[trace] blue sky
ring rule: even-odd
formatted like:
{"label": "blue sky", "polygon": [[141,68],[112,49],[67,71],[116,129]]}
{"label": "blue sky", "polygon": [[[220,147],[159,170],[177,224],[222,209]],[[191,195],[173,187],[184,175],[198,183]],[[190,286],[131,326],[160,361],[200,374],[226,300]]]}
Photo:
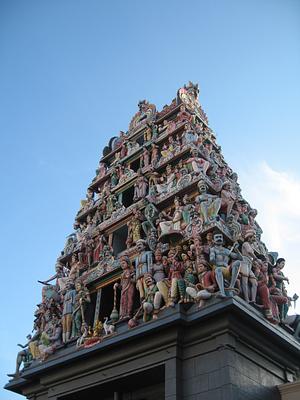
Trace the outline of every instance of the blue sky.
{"label": "blue sky", "polygon": [[[299,156],[300,136],[299,100],[300,94],[300,2],[291,0],[165,1],[142,2],[138,1],[28,1],[2,0],[0,6],[0,105],[2,245],[2,288],[1,292],[2,318],[0,361],[1,386],[7,381],[5,374],[14,370],[16,343],[23,342],[32,328],[33,313],[42,293],[36,279],[46,279],[52,274],[56,258],[63,247],[66,235],[70,233],[79,202],[93,176],[103,147],[110,137],[127,128],[131,118],[137,110],[138,100],[146,98],[160,108],[175,97],[177,89],[190,80],[200,84],[200,100],[221,145],[226,159],[239,174],[244,195],[259,212],[258,220],[265,231],[265,242],[287,259],[286,275],[295,276],[293,290],[300,286],[296,276],[297,250],[300,242],[299,227],[300,217],[297,205],[300,194]],[[2,400],[14,399],[14,395],[0,390]]]}

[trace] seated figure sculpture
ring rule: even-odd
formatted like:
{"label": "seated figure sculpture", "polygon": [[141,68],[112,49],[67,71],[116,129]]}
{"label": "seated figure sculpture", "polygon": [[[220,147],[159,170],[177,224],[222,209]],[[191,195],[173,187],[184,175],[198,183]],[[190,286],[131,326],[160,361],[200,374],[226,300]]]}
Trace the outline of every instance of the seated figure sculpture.
{"label": "seated figure sculpture", "polygon": [[[213,270],[215,274],[215,278],[219,288],[219,297],[223,298],[227,297],[225,293],[224,278],[230,280],[230,284],[228,292],[230,297],[234,291],[234,287],[239,273],[242,257],[239,253],[233,251],[236,246],[234,245],[232,249],[228,249],[223,246],[224,242],[223,235],[216,232],[213,237],[214,243],[213,247],[210,249],[209,260]],[[229,262],[230,258],[236,260],[232,263],[230,268]]]}
{"label": "seated figure sculpture", "polygon": [[207,193],[207,187],[205,182],[201,180],[198,184],[199,193],[201,193],[196,197],[195,201],[199,204],[199,212],[204,224],[207,224],[216,219],[221,206],[221,200],[218,196],[210,194]]}

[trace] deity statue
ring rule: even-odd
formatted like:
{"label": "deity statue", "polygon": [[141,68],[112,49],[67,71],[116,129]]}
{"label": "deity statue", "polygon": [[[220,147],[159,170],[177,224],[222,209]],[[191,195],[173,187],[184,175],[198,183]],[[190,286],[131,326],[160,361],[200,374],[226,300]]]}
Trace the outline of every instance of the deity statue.
{"label": "deity statue", "polygon": [[[287,298],[288,299],[287,291],[285,286],[285,282],[289,284],[289,278],[284,275],[283,271],[282,271],[285,265],[285,259],[283,258],[278,258],[275,265],[273,269],[273,275],[275,282],[276,289],[277,289],[279,294]],[[288,305],[288,300],[287,302],[283,304],[279,307],[280,319],[283,320],[286,318],[288,311],[289,306]]]}
{"label": "deity statue", "polygon": [[52,319],[52,328],[51,328],[41,336],[41,342],[39,346],[39,350],[40,356],[41,361],[45,361],[48,356],[54,353],[59,346],[61,346],[62,342],[62,331],[61,322],[57,316],[53,314]]}
{"label": "deity statue", "polygon": [[80,336],[81,330],[81,325],[85,323],[85,311],[87,303],[91,303],[91,299],[87,289],[80,280],[76,280],[75,287],[76,292],[72,315],[72,333],[71,337],[76,338]]}
{"label": "deity statue", "polygon": [[171,165],[167,165],[166,169],[166,173],[161,177],[160,181],[165,183],[157,184],[156,187],[157,191],[159,194],[166,193],[170,193],[176,186],[176,178],[175,174],[172,170],[172,169]]}
{"label": "deity statue", "polygon": [[133,211],[133,215],[131,219],[129,220],[127,224],[128,228],[128,234],[126,243],[128,248],[132,246],[132,244],[136,243],[141,239],[141,235],[142,223],[144,219],[143,215],[139,209],[134,207]]}
{"label": "deity statue", "polygon": [[187,194],[185,194],[183,198],[182,215],[182,216],[185,226],[188,226],[191,222],[193,213],[194,213],[195,208],[193,204],[191,202]]}
{"label": "deity statue", "polygon": [[207,171],[210,166],[210,162],[198,156],[198,150],[196,149],[192,149],[192,157],[186,160],[186,164],[191,164],[193,172],[197,174],[202,173],[205,175],[206,175]]}
{"label": "deity statue", "polygon": [[143,315],[143,321],[146,322],[150,320],[152,316],[152,318],[157,318],[157,314],[159,311],[161,303],[162,297],[161,293],[158,290],[157,286],[154,281],[151,275],[151,274],[146,273],[144,277],[145,283],[145,297],[142,303],[142,307],[144,312]]}
{"label": "deity statue", "polygon": [[198,282],[197,284],[192,286],[188,286],[186,289],[187,294],[191,297],[197,302],[199,302],[199,309],[205,305],[205,301],[211,298],[213,292],[215,292],[217,285],[212,272],[209,268],[209,264],[203,259],[202,262],[197,264]]}
{"label": "deity statue", "polygon": [[172,231],[181,231],[181,225],[183,221],[182,210],[182,209],[179,198],[176,197],[174,200],[175,209],[172,217],[166,214],[164,214],[166,220],[159,222],[160,232],[161,230],[161,235],[164,235],[169,233]]}
{"label": "deity statue", "polygon": [[96,171],[97,178],[101,178],[106,175],[107,169],[107,168],[106,164],[100,161],[99,164],[99,166],[97,170]]}
{"label": "deity statue", "polygon": [[236,198],[234,194],[231,189],[230,183],[227,181],[225,181],[222,186],[221,195],[221,210],[225,212],[226,220],[228,218],[232,211],[233,206],[236,200]]}
{"label": "deity statue", "polygon": [[138,176],[134,186],[134,195],[133,200],[136,201],[140,200],[146,197],[147,195],[148,187],[148,183],[147,178],[143,175],[141,170],[139,168],[138,172]]}
{"label": "deity statue", "polygon": [[151,148],[151,166],[154,167],[156,166],[159,160],[160,152],[159,153],[159,148],[156,144],[152,143]]}
{"label": "deity statue", "polygon": [[204,224],[208,224],[212,221],[216,219],[221,206],[221,200],[218,196],[210,194],[207,193],[207,187],[205,182],[201,180],[198,184],[199,193],[201,193],[196,197],[195,201],[199,204],[199,212],[201,217],[202,217]]}
{"label": "deity statue", "polygon": [[185,129],[182,136],[182,145],[185,146],[185,145],[196,146],[198,142],[198,138],[199,140],[197,133],[193,131],[190,124],[185,124]]}
{"label": "deity statue", "polygon": [[66,293],[64,294],[63,301],[62,324],[62,333],[63,343],[67,343],[70,339],[71,338],[72,326],[72,318],[75,305],[76,297],[76,291],[74,288],[74,284],[72,281],[68,281],[66,285]]}
{"label": "deity statue", "polygon": [[140,161],[140,168],[148,167],[150,164],[150,157],[151,155],[149,150],[145,147],[144,148]]}
{"label": "deity statue", "polygon": [[176,120],[178,124],[185,123],[183,122],[188,122],[188,123],[192,122],[192,115],[187,112],[184,105],[182,105],[181,104],[179,113],[177,115]]}
{"label": "deity statue", "polygon": [[[236,247],[235,245],[231,250],[223,247],[224,242],[222,234],[217,233],[213,235],[214,245],[210,250],[209,260],[215,275],[218,286],[220,292],[219,297],[224,298],[226,297],[224,283],[224,278],[230,281],[230,285],[228,289],[229,293],[229,296],[232,296],[232,292],[234,291],[234,287],[239,273],[242,257],[240,254],[233,251]],[[230,271],[229,260],[231,259],[236,260],[231,265],[231,269]]]}
{"label": "deity statue", "polygon": [[120,259],[120,264],[123,271],[120,278],[120,284],[116,283],[115,286],[120,287],[121,291],[120,309],[119,316],[120,320],[130,318],[132,317],[133,304],[134,300],[135,288],[135,279],[134,270],[128,256],[122,256]]}
{"label": "deity statue", "polygon": [[168,254],[168,258],[170,266],[169,271],[168,279],[170,280],[171,284],[171,301],[170,306],[174,306],[179,297],[179,303],[184,302],[185,292],[185,283],[182,275],[184,272],[184,268],[183,264],[179,260],[179,258],[177,254],[174,250],[170,250]]}
{"label": "deity statue", "polygon": [[[242,246],[241,252],[242,252],[243,259],[241,263],[240,271],[241,279],[241,286],[244,299],[248,302],[255,303],[256,299],[257,291],[257,280],[252,269],[252,265],[253,261],[258,261],[253,249],[252,244],[255,240],[255,231],[248,231],[245,236],[245,240]],[[249,298],[249,283],[251,288],[250,293],[250,301]]]}
{"label": "deity statue", "polygon": [[155,252],[155,257],[154,262],[151,267],[151,273],[154,280],[158,289],[161,294],[164,301],[165,305],[169,305],[169,282],[167,278],[165,267],[162,262],[162,253],[160,249],[158,248]]}
{"label": "deity statue", "polygon": [[152,251],[146,251],[146,242],[140,238],[136,243],[138,254],[135,260],[135,270],[136,282],[136,286],[139,292],[141,302],[145,297],[145,291],[146,285],[144,279],[144,275],[151,272],[151,268],[153,261]]}

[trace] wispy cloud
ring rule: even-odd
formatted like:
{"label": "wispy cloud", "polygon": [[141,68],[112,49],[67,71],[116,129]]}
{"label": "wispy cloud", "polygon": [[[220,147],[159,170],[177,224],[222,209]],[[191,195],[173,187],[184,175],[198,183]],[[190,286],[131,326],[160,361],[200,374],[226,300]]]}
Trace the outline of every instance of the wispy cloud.
{"label": "wispy cloud", "polygon": [[[240,171],[240,182],[244,197],[250,203],[252,207],[258,209],[258,215],[257,220],[264,232],[262,239],[268,247],[269,251],[277,251],[280,257],[284,257],[286,260],[285,274],[290,278],[290,285],[288,285],[288,291],[291,296],[296,292],[300,295],[300,276],[299,271],[300,263],[299,259],[300,255],[300,177],[293,172],[281,171],[275,170],[265,161],[257,165],[252,166],[249,170]],[[300,313],[300,301],[296,308],[297,313]]]}

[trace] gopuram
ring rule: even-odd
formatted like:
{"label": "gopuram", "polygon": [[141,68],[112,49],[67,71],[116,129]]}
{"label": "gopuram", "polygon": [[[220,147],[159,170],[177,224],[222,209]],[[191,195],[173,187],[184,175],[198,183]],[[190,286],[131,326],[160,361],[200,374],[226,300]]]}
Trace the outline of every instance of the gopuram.
{"label": "gopuram", "polygon": [[300,317],[287,315],[292,300],[287,293],[288,278],[283,257],[274,251],[269,251],[261,239],[262,231],[256,219],[257,211],[243,198],[237,175],[226,162],[198,98],[199,86],[190,82],[178,90],[177,97],[160,111],[146,100],[140,101],[127,131],[120,131],[105,147],[93,180],[88,187],[86,195],[75,218],[74,231],[69,235],[56,263],[53,277],[40,276],[41,300],[34,313],[33,330],[17,355],[16,368],[5,388],[35,400],[79,400],[92,398],[104,400],[160,400],[295,399],[300,397],[288,397],[297,385],[300,363]]}

